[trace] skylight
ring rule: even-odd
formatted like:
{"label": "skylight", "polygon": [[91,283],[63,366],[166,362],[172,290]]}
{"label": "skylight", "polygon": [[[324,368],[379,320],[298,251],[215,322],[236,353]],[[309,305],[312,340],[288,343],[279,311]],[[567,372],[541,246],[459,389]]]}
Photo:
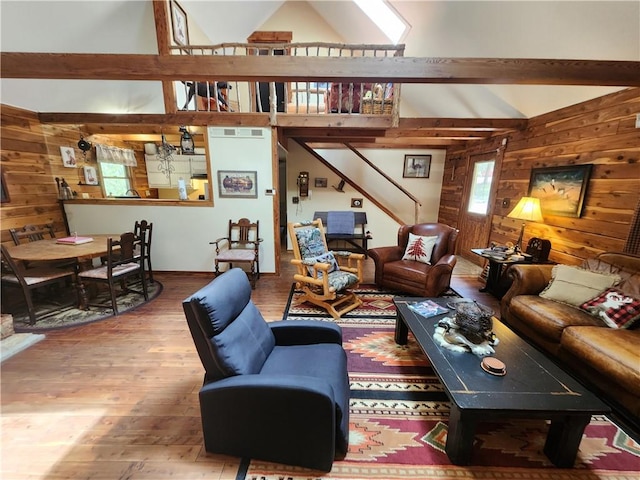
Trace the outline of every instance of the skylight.
{"label": "skylight", "polygon": [[359,7],[378,27],[391,41],[393,44],[397,44],[403,37],[410,27],[408,23],[384,0],[353,0]]}

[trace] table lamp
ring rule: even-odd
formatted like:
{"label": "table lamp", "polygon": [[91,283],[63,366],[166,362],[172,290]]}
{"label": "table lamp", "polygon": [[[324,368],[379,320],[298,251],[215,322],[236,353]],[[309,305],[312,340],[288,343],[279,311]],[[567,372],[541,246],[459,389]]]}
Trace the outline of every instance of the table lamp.
{"label": "table lamp", "polygon": [[539,198],[529,197],[522,197],[512,211],[507,215],[508,217],[518,219],[523,221],[519,237],[515,248],[515,252],[518,253],[522,252],[522,240],[526,221],[543,222],[543,217],[541,211]]}

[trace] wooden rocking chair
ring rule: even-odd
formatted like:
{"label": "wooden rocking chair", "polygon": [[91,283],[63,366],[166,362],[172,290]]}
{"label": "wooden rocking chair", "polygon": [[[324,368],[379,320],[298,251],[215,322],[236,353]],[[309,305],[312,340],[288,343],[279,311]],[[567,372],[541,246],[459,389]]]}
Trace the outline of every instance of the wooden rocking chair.
{"label": "wooden rocking chair", "polygon": [[362,272],[364,255],[350,252],[333,252],[328,250],[325,234],[321,219],[310,222],[296,223],[288,223],[288,231],[292,244],[295,258],[290,261],[297,269],[297,273],[293,276],[297,287],[303,291],[304,295],[299,299],[299,303],[309,302],[327,310],[333,318],[338,318],[361,305],[362,301],[349,289],[357,287],[363,278]]}

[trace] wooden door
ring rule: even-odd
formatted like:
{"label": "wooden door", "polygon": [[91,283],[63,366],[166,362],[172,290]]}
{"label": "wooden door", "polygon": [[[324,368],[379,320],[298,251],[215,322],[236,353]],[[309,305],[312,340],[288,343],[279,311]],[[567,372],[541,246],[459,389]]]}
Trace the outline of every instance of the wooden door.
{"label": "wooden door", "polygon": [[471,248],[486,248],[490,234],[492,215],[498,181],[498,176],[500,169],[498,152],[493,152],[473,155],[469,158],[468,173],[464,190],[464,199],[461,207],[459,220],[460,232],[457,242],[457,253],[480,266],[484,266],[484,259],[471,253]]}

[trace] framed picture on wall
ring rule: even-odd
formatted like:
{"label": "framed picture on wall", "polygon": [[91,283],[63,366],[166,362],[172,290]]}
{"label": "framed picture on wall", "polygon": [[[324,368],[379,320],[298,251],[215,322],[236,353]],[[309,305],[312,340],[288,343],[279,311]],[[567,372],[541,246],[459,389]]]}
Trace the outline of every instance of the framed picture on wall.
{"label": "framed picture on wall", "polygon": [[315,177],[315,182],[314,186],[317,188],[327,188],[327,178],[323,178],[317,177],[316,179]]}
{"label": "framed picture on wall", "polygon": [[86,186],[87,185],[97,185],[99,184],[97,172],[95,167],[89,166],[84,166],[83,169],[85,181]]}
{"label": "framed picture on wall", "polygon": [[171,3],[171,10],[172,28],[173,38],[176,43],[181,46],[189,45],[189,37],[187,15],[183,8],[174,0]]}
{"label": "framed picture on wall", "polygon": [[403,178],[429,178],[430,171],[431,155],[405,155],[404,161]]}
{"label": "framed picture on wall", "polygon": [[257,171],[222,171],[218,170],[219,197],[224,198],[257,198]]}
{"label": "framed picture on wall", "polygon": [[61,146],[60,148],[63,165],[65,167],[72,168],[76,168],[77,164],[74,147]]}
{"label": "framed picture on wall", "polygon": [[540,202],[541,209],[543,214],[580,218],[592,167],[591,163],[585,165],[574,165],[557,167],[537,168],[532,169],[529,185],[528,196],[538,198]]}

